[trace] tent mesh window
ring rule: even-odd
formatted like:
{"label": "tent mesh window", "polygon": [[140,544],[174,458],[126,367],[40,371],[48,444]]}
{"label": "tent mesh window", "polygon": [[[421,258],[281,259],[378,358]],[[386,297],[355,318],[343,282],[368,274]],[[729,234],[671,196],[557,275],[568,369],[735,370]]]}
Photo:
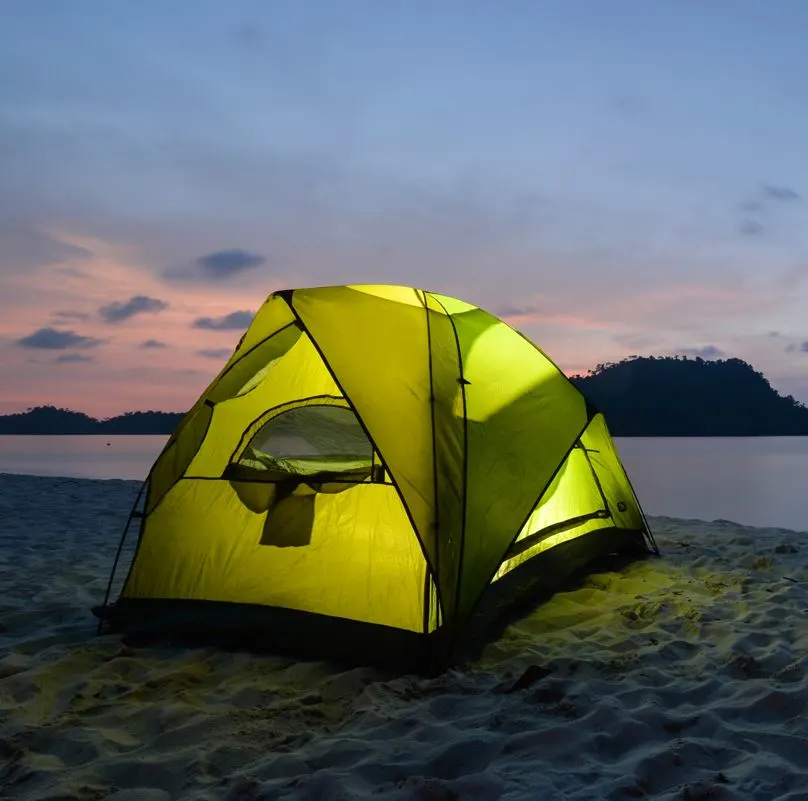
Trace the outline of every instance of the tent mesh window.
{"label": "tent mesh window", "polygon": [[275,416],[260,427],[250,440],[235,463],[241,469],[255,473],[258,480],[280,480],[293,477],[308,478],[323,477],[330,481],[354,483],[370,480],[382,480],[382,471],[370,442],[352,410],[345,406],[330,405],[308,405],[290,409]]}

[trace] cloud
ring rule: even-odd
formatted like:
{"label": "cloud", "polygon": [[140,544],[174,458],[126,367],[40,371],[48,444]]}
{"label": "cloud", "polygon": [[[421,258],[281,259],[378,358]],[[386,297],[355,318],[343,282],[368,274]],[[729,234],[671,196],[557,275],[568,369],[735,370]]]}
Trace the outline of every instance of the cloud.
{"label": "cloud", "polygon": [[239,45],[249,50],[260,49],[267,44],[267,36],[265,31],[257,23],[248,21],[239,24],[234,27],[232,31],[232,39]]}
{"label": "cloud", "polygon": [[618,114],[628,118],[636,118],[648,112],[650,108],[648,101],[644,98],[638,95],[630,93],[619,93],[612,98],[610,105]]}
{"label": "cloud", "polygon": [[0,255],[0,272],[23,274],[32,269],[37,269],[45,265],[63,263],[74,258],[82,258],[88,255],[84,249],[59,241],[47,232],[40,229],[38,222],[34,223],[23,214],[16,203],[8,203],[4,208],[3,219],[0,223],[0,240],[4,244]]}
{"label": "cloud", "polygon": [[17,340],[17,344],[25,348],[52,350],[63,350],[73,348],[80,348],[84,349],[94,347],[102,344],[103,340],[79,334],[71,330],[61,330],[50,327],[43,327],[32,333]]}
{"label": "cloud", "polygon": [[220,348],[218,349],[203,349],[196,351],[197,355],[210,359],[217,360],[223,360],[229,358],[233,351],[232,349],[224,348]]}
{"label": "cloud", "polygon": [[536,307],[532,305],[519,306],[506,303],[494,309],[493,314],[501,319],[513,319],[536,316],[541,314],[540,310]]}
{"label": "cloud", "polygon": [[808,353],[808,340],[802,342],[799,347],[800,351],[804,353]]}
{"label": "cloud", "polygon": [[218,317],[200,317],[193,321],[193,327],[199,329],[220,331],[225,330],[244,330],[249,326],[253,319],[255,313],[248,311],[240,310]]}
{"label": "cloud", "polygon": [[708,360],[717,359],[726,356],[725,352],[714,345],[708,345],[700,348],[683,348],[678,351],[680,354]]}
{"label": "cloud", "polygon": [[543,297],[541,306],[527,304],[523,305],[515,305],[507,303],[500,306],[492,313],[508,324],[516,328],[535,325],[550,326],[556,326],[586,330],[602,330],[605,326],[598,319],[581,314],[568,312],[564,310],[555,311],[553,307],[560,308],[561,304],[551,297]]}
{"label": "cloud", "polygon": [[156,313],[168,307],[168,303],[162,300],[142,295],[137,295],[124,302],[114,302],[99,308],[99,314],[107,323],[115,323],[127,320],[137,315],[147,313]]}
{"label": "cloud", "polygon": [[766,230],[763,224],[756,220],[750,219],[740,221],[739,226],[739,231],[742,235],[750,237],[762,234]]}
{"label": "cloud", "polygon": [[660,345],[662,341],[659,337],[652,334],[631,332],[629,333],[614,335],[615,342],[623,347],[635,350],[645,350]]}
{"label": "cloud", "polygon": [[801,199],[801,195],[795,190],[789,187],[764,184],[762,188],[763,194],[767,197],[778,201],[789,202],[797,201]]}
{"label": "cloud", "polygon": [[83,354],[75,353],[64,354],[57,357],[54,361],[54,363],[83,363],[92,361],[92,357]]}
{"label": "cloud", "polygon": [[235,276],[256,268],[266,262],[266,258],[262,255],[238,248],[234,248],[212,252],[197,258],[192,265],[175,268],[170,268],[164,272],[164,276],[170,279],[188,280],[193,279],[216,282],[225,281]]}
{"label": "cloud", "polygon": [[169,347],[167,344],[159,340],[155,339],[147,339],[139,344],[138,348],[145,349],[161,349]]}
{"label": "cloud", "polygon": [[[774,204],[793,203],[801,200],[801,195],[791,187],[779,185],[762,184],[753,196],[737,204],[742,216],[738,223],[738,230],[743,236],[752,237],[760,235],[766,230],[762,221],[772,209]],[[772,222],[771,215],[767,221]]]}
{"label": "cloud", "polygon": [[58,310],[53,312],[51,316],[57,320],[64,321],[83,321],[89,319],[90,315],[84,312],[69,310]]}
{"label": "cloud", "polygon": [[264,256],[239,249],[230,249],[211,253],[197,259],[197,264],[208,277],[216,279],[224,278],[261,265],[266,261]]}
{"label": "cloud", "polygon": [[808,263],[801,262],[785,270],[778,278],[778,282],[782,289],[789,293],[793,293],[802,288],[808,281]]}

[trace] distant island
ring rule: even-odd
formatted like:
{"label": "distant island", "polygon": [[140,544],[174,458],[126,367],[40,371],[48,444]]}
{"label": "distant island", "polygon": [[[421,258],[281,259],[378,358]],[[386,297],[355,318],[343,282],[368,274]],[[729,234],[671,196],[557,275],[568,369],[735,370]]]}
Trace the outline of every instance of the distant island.
{"label": "distant island", "polygon": [[[709,360],[679,356],[647,357],[634,356],[616,363],[601,364],[586,374],[572,376],[571,380],[597,408],[604,412],[613,435],[625,437],[640,436],[674,437],[699,436],[808,436],[808,408],[792,397],[779,395],[762,374],[741,359]],[[137,411],[99,420],[82,413],[52,406],[42,406],[0,417],[0,435],[90,435],[94,434],[169,435],[182,419],[184,412]]]}
{"label": "distant island", "polygon": [[180,412],[136,411],[100,420],[82,413],[52,406],[40,406],[15,414],[0,416],[0,435],[89,435],[100,434],[169,435],[179,423],[185,413]]}
{"label": "distant island", "polygon": [[808,408],[792,397],[779,395],[762,374],[741,359],[707,360],[681,356],[647,357],[634,356],[619,362],[599,365],[587,374],[572,376],[571,380],[604,414],[614,436],[694,437],[701,436],[808,436]]}

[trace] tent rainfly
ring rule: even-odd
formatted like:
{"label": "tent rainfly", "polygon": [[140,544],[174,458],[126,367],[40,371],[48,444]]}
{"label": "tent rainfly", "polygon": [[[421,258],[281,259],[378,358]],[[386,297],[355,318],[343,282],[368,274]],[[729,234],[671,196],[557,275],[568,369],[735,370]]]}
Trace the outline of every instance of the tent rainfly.
{"label": "tent rainfly", "polygon": [[356,285],[277,291],[264,302],[227,363],[175,429],[149,473],[125,529],[118,557],[133,520],[139,523],[137,546],[117,600],[110,602],[115,567],[103,606],[95,610],[102,630],[241,636],[259,646],[302,649],[326,656],[450,662],[491,600],[500,610],[525,597],[526,587],[553,592],[562,580],[607,554],[658,552],[603,417],[538,347],[497,317],[458,299],[410,287]]}

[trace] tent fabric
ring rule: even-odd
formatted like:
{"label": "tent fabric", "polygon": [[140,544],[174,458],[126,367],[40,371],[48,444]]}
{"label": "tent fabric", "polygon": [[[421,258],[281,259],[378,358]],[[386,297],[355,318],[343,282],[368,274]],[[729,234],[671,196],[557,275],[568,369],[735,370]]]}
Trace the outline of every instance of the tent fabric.
{"label": "tent fabric", "polygon": [[178,426],[148,475],[136,552],[116,606],[146,601],[222,603],[290,610],[426,635],[445,630],[457,638],[490,588],[510,573],[552,551],[563,552],[578,538],[577,560],[585,542],[625,542],[653,551],[656,546],[602,416],[538,347],[497,317],[463,301],[411,287],[361,285],[278,291],[265,301],[228,361]]}

